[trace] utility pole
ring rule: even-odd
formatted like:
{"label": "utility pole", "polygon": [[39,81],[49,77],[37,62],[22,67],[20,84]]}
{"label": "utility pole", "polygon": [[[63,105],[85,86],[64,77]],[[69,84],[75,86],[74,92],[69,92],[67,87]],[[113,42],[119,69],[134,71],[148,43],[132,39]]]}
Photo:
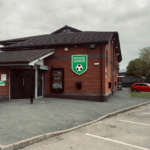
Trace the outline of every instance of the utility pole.
{"label": "utility pole", "polygon": [[150,72],[150,71],[149,71],[146,76],[143,80],[142,83],[144,82],[144,81],[147,77]]}

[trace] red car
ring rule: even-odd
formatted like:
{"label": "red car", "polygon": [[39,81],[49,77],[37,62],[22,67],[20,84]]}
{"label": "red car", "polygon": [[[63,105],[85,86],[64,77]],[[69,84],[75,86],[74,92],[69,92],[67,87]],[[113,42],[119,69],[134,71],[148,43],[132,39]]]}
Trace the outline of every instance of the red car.
{"label": "red car", "polygon": [[134,83],[131,87],[131,91],[135,92],[140,91],[138,92],[142,91],[146,92],[150,92],[150,84],[148,83]]}

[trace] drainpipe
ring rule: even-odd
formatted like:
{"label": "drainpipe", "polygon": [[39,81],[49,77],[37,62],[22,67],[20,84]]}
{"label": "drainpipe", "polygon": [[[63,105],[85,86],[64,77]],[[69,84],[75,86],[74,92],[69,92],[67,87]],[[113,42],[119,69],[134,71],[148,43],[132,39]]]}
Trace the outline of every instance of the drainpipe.
{"label": "drainpipe", "polygon": [[114,82],[114,40],[116,39],[113,39],[112,44],[113,44],[112,49],[112,94],[113,96],[113,92]]}
{"label": "drainpipe", "polygon": [[100,56],[101,60],[101,99],[102,103],[103,101],[102,98],[103,100],[102,91],[103,93],[102,88],[102,44],[100,42],[100,46],[101,58]]}

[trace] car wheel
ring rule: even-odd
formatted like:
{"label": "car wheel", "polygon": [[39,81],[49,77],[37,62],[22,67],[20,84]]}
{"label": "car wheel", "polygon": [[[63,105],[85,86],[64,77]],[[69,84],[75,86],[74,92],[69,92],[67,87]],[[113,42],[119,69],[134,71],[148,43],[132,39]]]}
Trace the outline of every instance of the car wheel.
{"label": "car wheel", "polygon": [[135,89],[131,90],[134,92],[137,92],[137,90]]}

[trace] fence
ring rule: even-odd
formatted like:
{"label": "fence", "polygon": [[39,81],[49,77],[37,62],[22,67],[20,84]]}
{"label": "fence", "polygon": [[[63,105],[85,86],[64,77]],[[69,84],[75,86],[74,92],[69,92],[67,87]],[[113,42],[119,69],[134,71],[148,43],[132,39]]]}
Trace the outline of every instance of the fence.
{"label": "fence", "polygon": [[122,86],[125,87],[130,87],[135,83],[142,82],[142,80],[144,84],[145,83],[150,83],[150,78],[145,79],[144,82],[143,79],[144,78],[130,77],[122,77]]}

